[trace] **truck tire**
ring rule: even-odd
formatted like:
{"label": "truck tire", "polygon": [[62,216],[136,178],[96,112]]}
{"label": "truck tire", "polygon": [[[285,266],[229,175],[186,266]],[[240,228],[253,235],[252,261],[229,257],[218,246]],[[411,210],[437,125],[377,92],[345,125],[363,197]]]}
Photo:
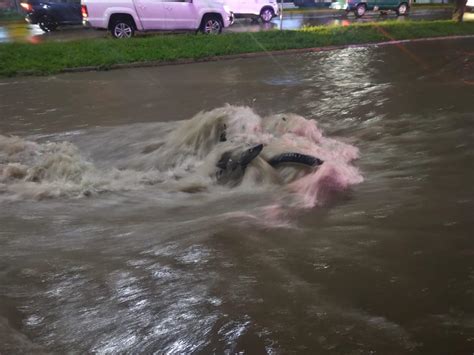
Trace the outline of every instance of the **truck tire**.
{"label": "truck tire", "polygon": [[38,24],[42,31],[43,30],[45,32],[51,32],[56,30],[58,26],[57,22],[56,21],[52,16],[44,14],[40,19],[39,18]]}
{"label": "truck tire", "polygon": [[270,8],[270,7],[266,7],[262,9],[260,13],[260,18],[263,23],[269,23],[275,15],[273,9]]}
{"label": "truck tire", "polygon": [[113,37],[118,39],[129,38],[133,37],[135,32],[135,26],[132,20],[128,18],[124,17],[123,18],[119,18],[115,19],[110,27],[110,30]]}
{"label": "truck tire", "polygon": [[199,31],[204,34],[220,34],[222,31],[223,27],[223,23],[221,18],[217,15],[210,14],[212,15],[206,15],[204,16],[200,26]]}
{"label": "truck tire", "polygon": [[397,17],[398,16],[404,16],[408,15],[409,7],[407,3],[401,3],[396,10]]}
{"label": "truck tire", "polygon": [[360,18],[365,15],[366,9],[367,9],[365,4],[358,4],[354,12],[356,17],[359,18]]}

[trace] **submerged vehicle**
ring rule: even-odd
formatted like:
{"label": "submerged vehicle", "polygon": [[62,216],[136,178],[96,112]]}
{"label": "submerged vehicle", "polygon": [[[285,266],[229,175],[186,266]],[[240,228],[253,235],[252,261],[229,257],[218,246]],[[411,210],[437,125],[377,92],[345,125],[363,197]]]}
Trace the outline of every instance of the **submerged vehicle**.
{"label": "submerged vehicle", "polygon": [[347,12],[354,12],[355,16],[359,18],[363,16],[368,11],[389,11],[391,10],[396,12],[397,16],[407,16],[411,5],[411,0],[338,0],[331,4],[331,8],[339,10],[344,10]]}
{"label": "submerged vehicle", "polygon": [[53,0],[48,0],[44,1],[40,0],[29,0],[19,3],[26,14],[25,20],[32,24],[38,24],[41,29],[45,32],[55,31],[59,26],[70,25],[81,25],[82,23],[81,6],[79,2],[73,2],[69,3],[57,2]]}

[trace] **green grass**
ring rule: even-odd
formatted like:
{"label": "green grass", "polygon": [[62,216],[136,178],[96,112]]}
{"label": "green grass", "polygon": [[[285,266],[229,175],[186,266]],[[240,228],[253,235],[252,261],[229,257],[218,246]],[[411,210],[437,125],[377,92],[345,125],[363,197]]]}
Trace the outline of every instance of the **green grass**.
{"label": "green grass", "polygon": [[256,52],[318,47],[386,41],[393,39],[407,39],[446,36],[451,35],[474,35],[474,23],[457,23],[450,21],[388,21],[379,23],[356,24],[348,26],[329,26],[307,27],[298,31],[273,31],[254,33],[232,33],[219,36],[189,35],[158,35],[126,40],[102,39],[91,39],[68,42],[51,42],[34,45],[26,43],[16,43],[0,44],[0,76],[29,75],[43,75],[57,73],[70,68],[91,67],[98,69],[108,69],[119,63],[174,61],[186,59],[196,60],[219,56]]}

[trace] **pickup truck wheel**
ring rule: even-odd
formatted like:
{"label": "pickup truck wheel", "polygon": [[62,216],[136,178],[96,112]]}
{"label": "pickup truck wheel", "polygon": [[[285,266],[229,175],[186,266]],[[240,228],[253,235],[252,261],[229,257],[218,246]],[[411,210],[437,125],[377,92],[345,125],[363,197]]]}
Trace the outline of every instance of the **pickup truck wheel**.
{"label": "pickup truck wheel", "polygon": [[221,20],[221,19],[216,16],[205,16],[203,20],[200,29],[201,32],[205,34],[219,34],[222,32],[223,24]]}
{"label": "pickup truck wheel", "polygon": [[357,18],[361,18],[365,14],[366,10],[366,5],[364,4],[358,4],[355,10],[355,15]]}
{"label": "pickup truck wheel", "polygon": [[260,14],[260,19],[261,17],[262,22],[267,23],[271,21],[274,16],[274,12],[272,9],[268,8],[263,8]]}
{"label": "pickup truck wheel", "polygon": [[129,38],[133,37],[134,33],[134,27],[130,20],[126,19],[119,19],[114,22],[114,23],[111,29],[112,36],[115,38]]}
{"label": "pickup truck wheel", "polygon": [[408,9],[409,11],[408,5],[405,3],[401,3],[396,10],[397,17],[398,16],[406,16],[408,13]]}
{"label": "pickup truck wheel", "polygon": [[39,27],[45,32],[50,32],[56,30],[58,26],[57,22],[54,19],[54,18],[48,15],[44,15],[39,19],[38,23]]}

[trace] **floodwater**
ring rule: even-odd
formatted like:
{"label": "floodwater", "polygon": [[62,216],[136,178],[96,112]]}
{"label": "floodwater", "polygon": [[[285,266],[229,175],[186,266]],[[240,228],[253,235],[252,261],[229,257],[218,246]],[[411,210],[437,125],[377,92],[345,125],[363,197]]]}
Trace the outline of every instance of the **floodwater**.
{"label": "floodwater", "polygon": [[[474,39],[334,50],[317,53],[128,70],[60,75],[43,78],[17,78],[0,80],[0,353],[74,352],[123,353],[376,354],[471,354],[474,350],[474,249],[472,212],[474,208]],[[217,180],[216,163],[223,151],[236,152],[264,142],[263,150],[232,185]],[[295,151],[320,157],[325,163],[313,168],[297,165],[270,167],[268,158],[283,151]]]}

